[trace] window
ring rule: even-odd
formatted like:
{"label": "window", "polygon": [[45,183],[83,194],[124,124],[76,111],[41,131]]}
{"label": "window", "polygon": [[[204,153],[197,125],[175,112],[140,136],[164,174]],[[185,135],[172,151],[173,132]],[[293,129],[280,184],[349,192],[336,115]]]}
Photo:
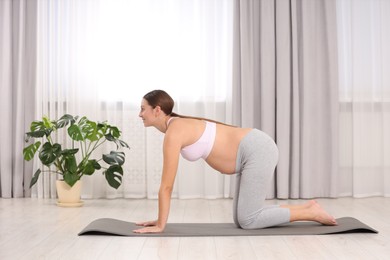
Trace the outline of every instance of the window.
{"label": "window", "polygon": [[100,1],[46,1],[41,3],[40,34],[40,46],[42,54],[48,53],[41,63],[40,67],[52,95],[69,95],[69,89],[73,87],[86,98],[97,98],[103,101],[129,101],[138,103],[147,90],[164,89],[182,100],[209,99],[223,101],[231,87],[232,45],[232,1],[205,0],[201,1],[186,0],[160,1],[102,0]]}

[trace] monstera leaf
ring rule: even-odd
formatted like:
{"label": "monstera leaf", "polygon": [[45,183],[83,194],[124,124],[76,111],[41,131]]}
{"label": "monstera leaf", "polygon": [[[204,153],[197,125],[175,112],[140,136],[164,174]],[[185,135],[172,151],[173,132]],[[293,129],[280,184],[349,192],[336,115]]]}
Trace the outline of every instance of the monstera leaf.
{"label": "monstera leaf", "polygon": [[123,152],[119,152],[111,151],[110,154],[105,154],[103,155],[103,159],[107,164],[111,165],[115,165],[115,164],[119,165],[123,165],[125,161],[125,155]]}
{"label": "monstera leaf", "polygon": [[58,158],[61,153],[61,145],[57,143],[56,143],[53,145],[52,146],[50,142],[46,142],[43,146],[42,149],[39,154],[39,157],[41,161],[44,165],[49,166]]}
{"label": "monstera leaf", "polygon": [[74,117],[68,114],[64,114],[56,123],[56,128],[59,129],[64,127],[70,124],[73,125],[76,121],[78,117]]}
{"label": "monstera leaf", "polygon": [[106,179],[110,186],[116,189],[120,186],[122,181],[123,171],[122,167],[118,165],[112,165],[104,172]]}
{"label": "monstera leaf", "polygon": [[86,175],[92,175],[95,171],[96,170],[100,170],[101,168],[100,164],[95,160],[88,160],[86,164],[83,166],[82,173]]}
{"label": "monstera leaf", "polygon": [[34,156],[36,152],[39,148],[41,144],[41,142],[40,141],[36,141],[38,142],[34,143],[23,149],[23,154],[24,158],[26,161],[30,161]]}

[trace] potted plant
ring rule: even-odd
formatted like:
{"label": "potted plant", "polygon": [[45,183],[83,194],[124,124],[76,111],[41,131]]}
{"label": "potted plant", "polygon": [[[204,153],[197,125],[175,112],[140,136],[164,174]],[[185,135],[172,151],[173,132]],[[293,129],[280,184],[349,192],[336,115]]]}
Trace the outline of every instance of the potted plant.
{"label": "potted plant", "polygon": [[[31,123],[30,132],[26,132],[26,143],[31,138],[43,140],[37,141],[25,147],[23,151],[24,159],[28,161],[32,160],[37,153],[40,161],[47,170],[38,169],[34,174],[30,184],[30,188],[36,183],[39,177],[42,172],[48,172],[58,174],[62,177],[61,182],[57,183],[57,190],[60,203],[80,203],[80,201],[72,202],[61,198],[59,189],[59,185],[65,186],[65,189],[70,190],[75,186],[84,175],[92,175],[98,170],[104,170],[102,172],[110,186],[116,189],[121,185],[123,173],[122,165],[125,163],[125,153],[119,150],[122,148],[129,148],[127,143],[119,139],[121,133],[118,127],[110,125],[106,122],[98,123],[90,120],[86,117],[80,117],[66,114],[57,120],[52,120],[47,117],[43,117],[41,121],[35,121]],[[99,147],[107,141],[116,144],[116,148],[107,154],[100,154],[98,160],[95,156]]]}

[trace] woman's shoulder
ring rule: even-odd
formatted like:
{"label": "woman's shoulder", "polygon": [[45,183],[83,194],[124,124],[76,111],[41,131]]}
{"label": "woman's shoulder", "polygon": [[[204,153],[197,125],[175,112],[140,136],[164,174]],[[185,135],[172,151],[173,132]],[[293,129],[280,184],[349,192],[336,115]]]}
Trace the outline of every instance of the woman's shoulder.
{"label": "woman's shoulder", "polygon": [[169,119],[169,127],[174,126],[172,125],[179,126],[188,126],[195,125],[199,124],[199,125],[203,124],[204,121],[199,119],[194,118],[180,117],[171,117],[173,118]]}
{"label": "woman's shoulder", "polygon": [[176,138],[190,136],[200,131],[204,128],[204,121],[198,119],[177,117],[170,120],[167,130],[165,134],[169,136],[174,135]]}
{"label": "woman's shoulder", "polygon": [[183,143],[187,140],[189,135],[191,135],[188,125],[188,124],[187,120],[180,118],[175,118],[171,120],[170,121],[168,127],[165,133],[164,140],[164,145],[169,146],[173,146],[180,145],[180,148],[181,147]]}

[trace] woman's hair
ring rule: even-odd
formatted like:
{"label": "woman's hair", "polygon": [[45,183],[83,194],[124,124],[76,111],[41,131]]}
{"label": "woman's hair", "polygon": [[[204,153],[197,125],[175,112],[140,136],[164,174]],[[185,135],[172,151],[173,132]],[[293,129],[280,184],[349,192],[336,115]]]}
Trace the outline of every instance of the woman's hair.
{"label": "woman's hair", "polygon": [[145,94],[143,98],[148,102],[148,104],[154,108],[158,106],[160,106],[161,110],[167,115],[172,115],[172,111],[174,106],[174,102],[173,100],[169,95],[169,94],[162,90],[154,90],[150,92],[146,94]]}
{"label": "woman's hair", "polygon": [[224,125],[230,126],[232,125],[224,124],[224,123],[205,118],[199,117],[188,116],[180,115],[176,113],[172,112],[174,105],[174,101],[170,96],[169,94],[162,90],[153,90],[144,95],[144,99],[148,102],[148,104],[154,108],[158,106],[160,106],[161,110],[167,115],[174,117],[187,118],[193,119],[204,120]]}

